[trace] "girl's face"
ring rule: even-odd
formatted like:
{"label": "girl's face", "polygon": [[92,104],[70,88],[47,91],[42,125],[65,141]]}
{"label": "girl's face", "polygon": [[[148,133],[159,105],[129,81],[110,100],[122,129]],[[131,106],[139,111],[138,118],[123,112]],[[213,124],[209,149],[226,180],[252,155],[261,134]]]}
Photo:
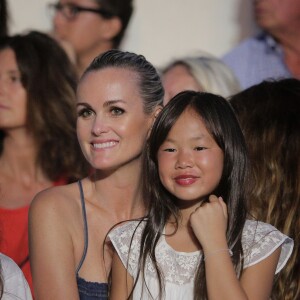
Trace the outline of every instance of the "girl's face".
{"label": "girl's face", "polygon": [[[70,44],[77,55],[83,55],[95,51],[102,43],[106,42],[107,20],[106,20],[99,14],[87,11],[77,13],[74,17],[70,18],[66,17],[62,11],[57,11],[53,20],[54,32],[58,39],[66,42]],[[93,9],[99,9],[97,2],[93,0],[60,0],[59,3],[64,7],[67,5],[71,5]]]}
{"label": "girl's face", "polygon": [[150,127],[152,123],[152,115],[146,115],[143,110],[143,101],[140,95],[139,90],[137,74],[132,71],[119,68],[107,68],[102,70],[90,72],[84,77],[79,85],[77,93],[77,109],[78,113],[77,126],[77,133],[82,150],[86,158],[94,168],[103,170],[114,169],[140,160],[140,155]]}
{"label": "girl's face", "polygon": [[0,51],[0,128],[3,130],[17,129],[26,125],[27,107],[27,93],[21,82],[21,74],[18,67],[14,51],[8,48]]}
{"label": "girl's face", "polygon": [[196,112],[191,109],[186,109],[178,119],[170,131],[166,139],[160,147],[158,151],[158,164],[160,180],[166,189],[180,200],[197,202],[201,201],[211,194],[217,187],[221,179],[223,168],[223,152],[219,147],[207,129],[204,123]]}

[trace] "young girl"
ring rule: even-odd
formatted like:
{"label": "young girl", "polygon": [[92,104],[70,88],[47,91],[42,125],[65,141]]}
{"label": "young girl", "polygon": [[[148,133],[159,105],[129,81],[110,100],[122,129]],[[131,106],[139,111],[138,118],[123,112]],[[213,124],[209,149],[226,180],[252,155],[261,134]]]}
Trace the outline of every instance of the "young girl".
{"label": "young girl", "polygon": [[139,221],[132,221],[114,229],[109,235],[117,253],[113,257],[111,299],[211,299],[239,299],[268,299],[271,291],[274,275],[282,269],[292,252],[293,241],[270,225],[260,222],[246,219],[246,208],[244,204],[247,169],[247,157],[244,139],[236,118],[230,106],[224,98],[212,94],[187,91],[179,94],[166,106],[157,118],[151,132],[144,159],[144,197],[148,211],[148,216]]}

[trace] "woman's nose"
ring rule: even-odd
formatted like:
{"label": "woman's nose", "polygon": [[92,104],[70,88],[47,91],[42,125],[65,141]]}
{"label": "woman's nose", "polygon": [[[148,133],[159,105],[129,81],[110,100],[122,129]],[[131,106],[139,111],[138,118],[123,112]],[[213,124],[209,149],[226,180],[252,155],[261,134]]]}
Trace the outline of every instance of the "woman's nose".
{"label": "woman's nose", "polygon": [[96,117],[98,118],[95,118],[92,129],[92,134],[96,136],[99,136],[104,133],[108,132],[108,125],[104,118]]}

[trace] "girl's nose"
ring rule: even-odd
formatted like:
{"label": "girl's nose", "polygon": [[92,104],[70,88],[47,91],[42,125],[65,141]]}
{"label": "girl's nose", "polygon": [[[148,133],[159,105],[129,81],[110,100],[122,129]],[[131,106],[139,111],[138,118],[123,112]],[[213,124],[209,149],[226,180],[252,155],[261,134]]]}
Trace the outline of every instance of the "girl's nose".
{"label": "girl's nose", "polygon": [[194,166],[194,163],[192,155],[189,151],[178,151],[178,154],[176,163],[175,168],[183,169],[186,168],[190,168]]}

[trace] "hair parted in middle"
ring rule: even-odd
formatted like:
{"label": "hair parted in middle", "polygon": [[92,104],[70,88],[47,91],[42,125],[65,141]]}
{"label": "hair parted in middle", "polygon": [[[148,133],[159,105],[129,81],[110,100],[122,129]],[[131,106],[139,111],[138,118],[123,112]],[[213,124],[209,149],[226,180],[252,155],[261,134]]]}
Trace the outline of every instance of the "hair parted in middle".
{"label": "hair parted in middle", "polygon": [[[217,196],[222,196],[228,208],[228,216],[227,239],[229,247],[233,252],[233,263],[239,276],[243,266],[241,237],[247,214],[246,205],[244,201],[248,169],[248,158],[244,138],[238,122],[232,109],[227,100],[220,96],[203,92],[186,91],[178,94],[166,105],[156,119],[154,124],[144,152],[143,165],[143,197],[149,214],[145,217],[146,225],[142,235],[140,254],[141,252],[139,272],[143,274],[146,264],[146,258],[149,257],[156,268],[159,282],[161,297],[163,288],[163,280],[155,259],[155,249],[158,242],[163,233],[164,228],[171,215],[175,218],[177,225],[180,218],[180,211],[176,204],[176,198],[165,189],[159,179],[157,155],[159,148],[165,140],[172,127],[185,110],[192,109],[204,123],[207,129],[223,152],[224,156],[223,172],[218,186],[213,193]],[[202,262],[199,266],[194,281],[199,283],[195,286],[194,299],[207,299],[205,273],[205,266]]]}

